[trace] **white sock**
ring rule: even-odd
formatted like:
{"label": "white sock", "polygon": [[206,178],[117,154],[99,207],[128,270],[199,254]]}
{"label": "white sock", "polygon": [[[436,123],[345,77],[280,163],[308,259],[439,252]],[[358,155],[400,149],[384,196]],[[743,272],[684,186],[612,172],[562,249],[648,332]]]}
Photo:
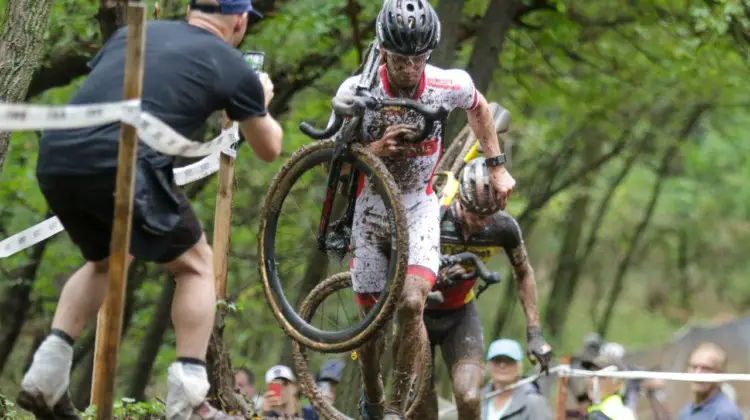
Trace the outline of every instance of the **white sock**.
{"label": "white sock", "polygon": [[32,363],[22,381],[21,388],[29,393],[42,395],[48,407],[52,408],[62,397],[68,389],[73,356],[73,347],[60,337],[53,335],[49,335],[40,346],[34,355]]}
{"label": "white sock", "polygon": [[179,362],[173,362],[168,369],[167,420],[188,420],[192,413],[193,409],[204,401],[208,392],[210,386],[205,367],[197,364],[187,364]]}

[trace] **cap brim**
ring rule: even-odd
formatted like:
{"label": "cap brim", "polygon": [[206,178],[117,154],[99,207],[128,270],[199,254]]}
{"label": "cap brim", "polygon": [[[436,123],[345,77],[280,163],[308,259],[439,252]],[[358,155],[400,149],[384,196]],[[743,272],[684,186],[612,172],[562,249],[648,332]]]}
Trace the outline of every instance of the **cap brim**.
{"label": "cap brim", "polygon": [[508,352],[499,352],[495,353],[492,353],[494,354],[488,356],[487,360],[491,360],[495,358],[500,357],[502,356],[507,357],[515,361],[520,361],[521,359],[512,354],[508,354]]}
{"label": "cap brim", "polygon": [[248,10],[248,12],[249,14],[254,16],[260,19],[264,19],[264,15],[259,11],[252,7]]}

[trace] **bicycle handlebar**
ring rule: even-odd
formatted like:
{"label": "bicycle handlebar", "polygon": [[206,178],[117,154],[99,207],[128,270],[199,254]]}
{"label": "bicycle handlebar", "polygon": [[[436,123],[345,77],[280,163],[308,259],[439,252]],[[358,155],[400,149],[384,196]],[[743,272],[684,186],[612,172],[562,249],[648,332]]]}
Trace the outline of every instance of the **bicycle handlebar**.
{"label": "bicycle handlebar", "polygon": [[440,257],[440,269],[446,268],[459,263],[466,262],[472,262],[474,266],[474,270],[455,279],[438,280],[435,286],[436,290],[435,289],[428,294],[428,300],[439,303],[443,303],[444,297],[442,293],[439,289],[453,285],[460,281],[467,281],[479,278],[486,283],[479,287],[476,297],[478,298],[488,287],[501,281],[500,273],[489,271],[481,260],[476,254],[469,252],[463,252],[453,255]]}
{"label": "bicycle handlebar", "polygon": [[472,272],[462,275],[460,280],[464,281],[474,279],[478,277],[488,283],[494,284],[500,282],[500,273],[489,271],[481,260],[476,254],[469,252],[463,252],[453,255],[440,257],[440,268],[446,268],[453,265],[464,262],[472,262],[475,268]]}
{"label": "bicycle handlebar", "polygon": [[419,113],[425,118],[425,124],[422,130],[413,142],[418,142],[426,139],[435,122],[442,120],[448,115],[448,110],[442,106],[438,108],[423,104],[415,100],[400,98],[380,98],[371,96],[367,91],[357,95],[337,96],[332,99],[332,107],[334,111],[334,120],[331,125],[322,130],[317,129],[307,122],[302,122],[299,127],[302,132],[312,138],[318,140],[329,138],[339,131],[344,121],[344,117],[351,117],[362,116],[366,109],[377,110],[388,107],[398,107],[410,109]]}

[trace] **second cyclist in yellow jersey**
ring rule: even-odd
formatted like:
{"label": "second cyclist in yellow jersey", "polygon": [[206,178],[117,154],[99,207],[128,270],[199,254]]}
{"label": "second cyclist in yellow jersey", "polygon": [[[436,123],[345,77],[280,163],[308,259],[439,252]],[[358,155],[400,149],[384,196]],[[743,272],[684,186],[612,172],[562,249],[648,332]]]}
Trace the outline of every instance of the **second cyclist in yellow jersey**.
{"label": "second cyclist in yellow jersey", "polygon": [[[537,306],[537,292],[533,269],[529,262],[521,230],[516,220],[508,213],[499,209],[492,190],[489,186],[489,173],[483,156],[469,161],[461,173],[457,188],[450,181],[443,191],[444,200],[441,205],[448,206],[441,221],[440,246],[442,255],[451,255],[466,251],[474,253],[485,263],[502,248],[511,263],[520,301],[523,307],[527,323],[527,353],[532,360],[540,362],[544,370],[548,366],[552,348],[542,339]],[[456,281],[454,285],[439,289],[444,298],[441,303],[428,301],[424,316],[433,358],[437,347],[441,347],[443,358],[451,374],[459,419],[479,419],[481,408],[479,394],[484,374],[484,344],[481,323],[474,300],[474,280]],[[431,393],[426,399],[419,418],[437,418],[437,396],[431,386]],[[472,266],[457,265],[441,270],[440,275],[453,280],[473,270]],[[458,200],[451,200],[457,192]]]}

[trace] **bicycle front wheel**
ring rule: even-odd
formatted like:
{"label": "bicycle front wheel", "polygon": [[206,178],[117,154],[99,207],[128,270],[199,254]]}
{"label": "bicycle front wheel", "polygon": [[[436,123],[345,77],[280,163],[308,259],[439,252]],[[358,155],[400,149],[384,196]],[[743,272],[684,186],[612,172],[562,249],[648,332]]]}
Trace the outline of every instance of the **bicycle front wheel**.
{"label": "bicycle front wheel", "polygon": [[[351,237],[351,202],[347,182],[340,182],[343,190],[336,193],[331,207],[324,211],[330,215],[329,233],[322,247],[316,241],[323,211],[314,207],[323,205],[327,188],[327,170],[334,154],[334,140],[326,140],[304,146],[292,155],[273,180],[262,208],[260,229],[258,235],[258,266],[267,302],[282,327],[291,338],[305,346],[320,352],[340,352],[352,350],[362,344],[389,319],[403,287],[408,261],[408,230],[399,188],[380,159],[360,145],[353,145],[341,155],[342,163],[350,165],[352,174],[359,174],[367,178],[372,192],[381,198],[386,212],[382,235],[377,235],[383,243],[367,243],[386,257],[388,267],[379,267],[386,280],[378,301],[359,321],[347,326],[338,325],[323,329],[313,326],[297,313],[302,299],[332,272],[339,272],[346,269],[337,264],[351,258],[355,251]],[[297,267],[295,255],[304,252]]]}

